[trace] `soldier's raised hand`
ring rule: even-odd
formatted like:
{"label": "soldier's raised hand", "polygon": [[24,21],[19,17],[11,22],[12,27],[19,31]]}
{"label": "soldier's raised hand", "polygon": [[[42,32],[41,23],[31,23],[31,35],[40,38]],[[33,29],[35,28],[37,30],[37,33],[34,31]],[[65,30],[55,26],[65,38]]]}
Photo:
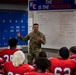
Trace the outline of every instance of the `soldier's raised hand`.
{"label": "soldier's raised hand", "polygon": [[20,33],[21,32],[17,33],[17,36],[20,37]]}

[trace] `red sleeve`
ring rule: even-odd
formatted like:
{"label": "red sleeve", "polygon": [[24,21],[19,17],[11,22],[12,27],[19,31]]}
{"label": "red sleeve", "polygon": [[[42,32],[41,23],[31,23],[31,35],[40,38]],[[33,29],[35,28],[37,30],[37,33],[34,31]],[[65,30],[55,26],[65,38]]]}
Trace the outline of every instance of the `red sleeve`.
{"label": "red sleeve", "polygon": [[10,61],[12,57],[12,56],[14,53],[15,52],[18,50],[14,49],[16,50],[5,49],[0,52],[2,58],[6,61]]}
{"label": "red sleeve", "polygon": [[34,70],[36,69],[32,66],[28,64],[26,64],[24,65],[26,72],[36,71]]}
{"label": "red sleeve", "polygon": [[3,73],[1,69],[0,71],[0,75],[3,75]]}

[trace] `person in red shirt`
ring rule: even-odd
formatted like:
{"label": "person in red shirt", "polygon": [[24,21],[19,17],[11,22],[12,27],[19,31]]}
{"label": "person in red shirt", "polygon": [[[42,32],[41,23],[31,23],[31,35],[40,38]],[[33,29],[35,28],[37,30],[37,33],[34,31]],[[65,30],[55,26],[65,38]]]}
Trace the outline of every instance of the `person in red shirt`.
{"label": "person in red shirt", "polygon": [[1,69],[0,71],[0,75],[3,75],[3,73]]}
{"label": "person in red shirt", "polygon": [[76,60],[76,46],[73,46],[69,49],[72,55],[71,54],[70,59],[72,59]]}
{"label": "person in red shirt", "polygon": [[51,65],[48,69],[53,73],[55,74],[53,75],[73,75],[76,70],[76,62],[74,60],[70,59],[69,58],[69,51],[67,47],[62,47],[59,51],[59,55],[60,57],[49,58],[49,60],[51,63]]}
{"label": "person in red shirt", "polygon": [[18,50],[16,48],[18,41],[18,40],[14,38],[11,39],[10,40],[9,38],[8,43],[10,47],[10,49],[4,49],[0,51],[0,54],[1,58],[5,59],[6,62],[10,61],[14,52]]}
{"label": "person in red shirt", "polygon": [[16,51],[13,55],[11,61],[5,63],[4,66],[4,71],[5,75],[22,75],[27,72],[34,71],[35,69],[35,68],[28,64],[26,64],[24,63],[25,59],[25,56],[23,52],[21,51]]}
{"label": "person in red shirt", "polygon": [[48,59],[47,58],[39,57],[35,60],[36,67],[36,71],[30,72],[25,73],[24,75],[54,75],[54,74],[47,72],[46,71],[47,68],[51,65]]}
{"label": "person in red shirt", "polygon": [[3,66],[5,62],[5,60],[0,57],[0,70],[4,69],[3,68]]}
{"label": "person in red shirt", "polygon": [[2,71],[4,63],[6,62],[0,57],[0,75],[3,75],[3,71]]}

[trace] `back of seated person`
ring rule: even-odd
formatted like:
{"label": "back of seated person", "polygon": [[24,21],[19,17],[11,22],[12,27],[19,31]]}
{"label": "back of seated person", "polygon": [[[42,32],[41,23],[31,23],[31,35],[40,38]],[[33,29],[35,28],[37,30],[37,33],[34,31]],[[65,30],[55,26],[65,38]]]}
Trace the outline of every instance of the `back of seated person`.
{"label": "back of seated person", "polygon": [[53,57],[55,58],[51,57],[53,58],[49,58],[49,60],[51,63],[52,64],[49,68],[49,70],[53,73],[55,74],[53,75],[73,75],[75,73],[76,69],[76,62],[73,60],[69,59],[69,51],[67,47],[62,47],[61,49],[60,47],[59,53],[59,57]]}
{"label": "back of seated person", "polygon": [[3,68],[3,64],[4,66],[5,60],[4,59],[0,57],[0,70],[4,69]]}
{"label": "back of seated person", "polygon": [[[37,58],[41,58],[39,57],[43,58],[47,58],[47,55],[45,51],[41,51],[38,56]],[[34,63],[35,65],[35,60]]]}
{"label": "back of seated person", "polygon": [[2,70],[5,62],[0,56],[0,75],[3,75],[3,71]]}
{"label": "back of seated person", "polygon": [[72,55],[71,54],[70,59],[76,60],[76,46],[72,46],[69,50],[70,50],[70,52]]}
{"label": "back of seated person", "polygon": [[48,58],[47,57],[47,55],[45,51],[42,51],[40,52],[38,57]]}
{"label": "back of seated person", "polygon": [[[41,58],[39,57],[43,58],[47,58],[47,55],[45,51],[41,51],[38,56],[37,58]],[[34,62],[33,67],[36,67],[35,60]]]}
{"label": "back of seated person", "polygon": [[50,73],[46,71],[47,69],[51,64],[47,58],[42,57],[38,57],[35,61],[36,67],[36,71],[30,72],[25,73],[24,75],[55,75],[52,73]]}
{"label": "back of seated person", "polygon": [[17,51],[16,47],[17,47],[18,40],[14,38],[10,39],[9,38],[8,42],[10,49],[4,49],[0,51],[0,56],[3,58],[5,58],[6,62],[11,60],[12,56],[15,51]]}
{"label": "back of seated person", "polygon": [[1,69],[0,71],[0,75],[3,75],[3,71]]}
{"label": "back of seated person", "polygon": [[35,70],[32,66],[28,64],[24,64],[25,58],[25,56],[23,52],[21,51],[16,51],[13,55],[12,60],[8,62],[7,61],[4,65],[4,71],[5,75],[22,75],[26,72],[29,72]]}

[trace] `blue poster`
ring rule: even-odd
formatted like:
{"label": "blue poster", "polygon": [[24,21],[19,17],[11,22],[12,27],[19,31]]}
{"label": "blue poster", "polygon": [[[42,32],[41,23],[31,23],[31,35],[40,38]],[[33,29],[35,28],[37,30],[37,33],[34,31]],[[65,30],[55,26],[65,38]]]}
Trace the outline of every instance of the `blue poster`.
{"label": "blue poster", "polygon": [[76,9],[76,0],[29,0],[29,9],[30,11],[39,10],[53,10],[66,9]]}
{"label": "blue poster", "polygon": [[26,36],[28,33],[28,13],[25,11],[16,11],[12,10],[14,11],[8,10],[6,11],[0,11],[0,47],[7,47],[8,45],[8,40],[11,38],[17,38],[18,40],[18,45],[27,45],[28,43],[29,42],[24,42],[20,40],[17,36],[17,32],[21,32],[19,33],[23,36]]}

